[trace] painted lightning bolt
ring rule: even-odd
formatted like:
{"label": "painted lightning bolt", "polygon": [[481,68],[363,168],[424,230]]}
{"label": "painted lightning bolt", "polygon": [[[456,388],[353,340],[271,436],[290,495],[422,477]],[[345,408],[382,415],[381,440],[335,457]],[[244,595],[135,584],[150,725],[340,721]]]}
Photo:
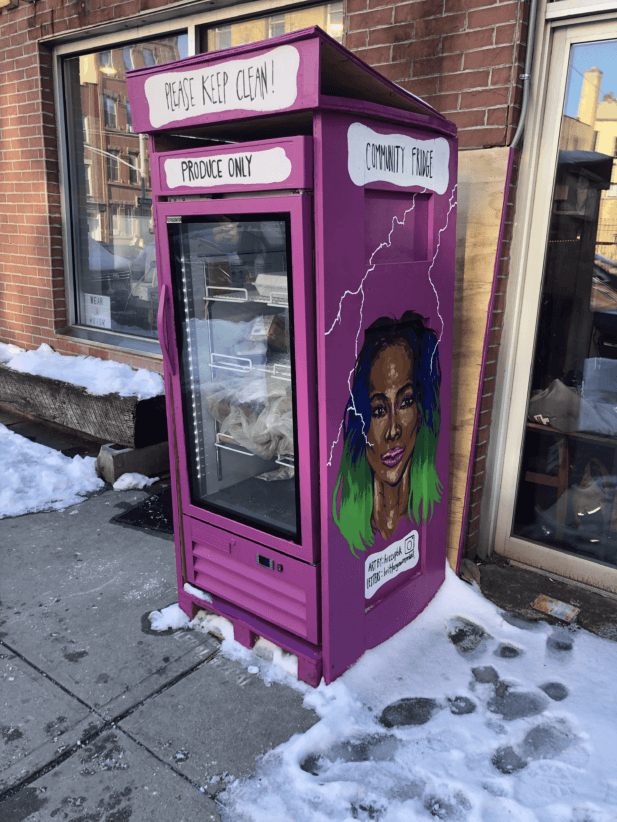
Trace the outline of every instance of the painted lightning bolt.
{"label": "painted lightning bolt", "polygon": [[[373,252],[369,260],[369,267],[362,278],[357,289],[353,291],[347,289],[341,297],[337,314],[333,323],[325,333],[326,337],[332,332],[337,323],[342,321],[342,313],[343,303],[347,296],[356,296],[361,293],[361,301],[359,313],[359,321],[355,344],[355,355],[357,359],[358,349],[358,343],[363,324],[364,290],[364,284],[371,272],[375,270],[376,264],[372,261],[383,248],[390,248],[392,244],[392,236],[397,226],[404,226],[407,216],[415,207],[416,192],[413,197],[412,205],[404,213],[401,220],[395,215],[392,220],[392,225],[386,241],[381,243]],[[456,205],[456,196],[457,184],[454,184],[449,199],[449,207],[446,217],[445,225],[438,231],[438,242],[428,272],[428,278],[436,297],[437,305],[437,313],[441,323],[441,329],[438,341],[440,343],[444,330],[444,320],[440,313],[440,304],[438,292],[432,279],[431,274],[439,253],[442,235],[449,225],[450,214]],[[362,419],[363,435],[367,444],[370,445],[364,425],[364,420],[355,406],[352,391],[352,380],[356,361],[348,376],[348,384],[351,402],[351,411]],[[343,419],[339,426],[336,438],[331,446],[327,466],[332,465],[333,452],[341,437],[344,421]],[[421,193],[425,193],[427,189],[423,189]]]}
{"label": "painted lightning bolt", "polygon": [[[417,192],[413,196],[412,204],[404,213],[401,220],[395,215],[392,220],[391,228],[386,241],[381,243],[372,253],[369,260],[369,267],[362,278],[358,287],[355,291],[346,290],[340,299],[337,315],[332,325],[325,335],[328,336],[333,330],[337,323],[341,321],[343,303],[346,297],[361,294],[361,299],[358,328],[355,341],[355,356],[357,360],[359,337],[362,329],[363,319],[363,310],[365,297],[364,290],[364,284],[370,273],[375,269],[376,265],[373,261],[376,255],[384,248],[390,248],[392,244],[392,236],[397,226],[404,226],[407,216],[415,207]],[[351,411],[362,420],[362,430],[366,443],[370,446],[362,415],[356,409],[352,391],[352,379],[356,361],[349,374],[348,381],[351,403]],[[327,466],[331,466],[334,449],[339,441],[343,428],[344,420],[342,420],[335,441],[331,444],[330,454]],[[425,193],[427,189],[423,189],[421,193]]]}

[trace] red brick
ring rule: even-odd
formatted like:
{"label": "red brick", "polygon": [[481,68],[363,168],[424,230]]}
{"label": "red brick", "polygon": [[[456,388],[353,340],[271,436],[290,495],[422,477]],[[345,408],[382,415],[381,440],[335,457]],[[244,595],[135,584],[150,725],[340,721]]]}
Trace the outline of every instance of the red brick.
{"label": "red brick", "polygon": [[365,29],[370,29],[391,24],[393,15],[393,8],[384,8],[375,10],[353,14],[348,17],[350,31]]}
{"label": "red brick", "polygon": [[[440,91],[466,91],[470,89],[485,89],[488,85],[489,75],[489,71],[479,71],[475,72],[444,73],[440,80]],[[460,106],[463,108],[471,108],[474,106]]]}
{"label": "red brick", "polygon": [[347,0],[346,7],[346,13],[349,15],[358,12],[367,10],[367,0]]}
{"label": "red brick", "polygon": [[401,61],[401,62],[379,65],[379,73],[388,79],[394,82],[400,83],[409,81],[411,70],[411,61]]}
{"label": "red brick", "polygon": [[489,88],[474,90],[462,93],[460,104],[461,109],[490,108],[497,106],[508,104],[509,90],[506,86],[501,88]]}
{"label": "red brick", "polygon": [[469,129],[462,130],[458,132],[459,144],[460,148],[481,148],[505,145],[505,134],[503,128],[490,128]]}
{"label": "red brick", "polygon": [[[368,44],[368,32],[365,30],[354,32],[348,32],[345,37],[345,47],[352,51],[359,48],[365,48]],[[386,30],[388,29],[379,29],[379,31]]]}
{"label": "red brick", "polygon": [[413,67],[413,73],[414,77],[437,75],[441,76],[456,72],[460,72],[462,65],[462,55],[449,55],[447,56],[438,56],[429,58],[414,60]]}
{"label": "red brick", "polygon": [[415,36],[414,30],[416,25],[413,22],[404,24],[389,26],[372,30],[369,34],[369,45],[376,45],[379,43],[399,43],[414,40]]}
{"label": "red brick", "polygon": [[407,41],[414,39],[414,24],[407,24],[403,26],[389,26],[373,29],[369,33],[369,38],[368,42],[370,46],[376,45],[397,43]]}
{"label": "red brick", "polygon": [[441,16],[443,12],[443,0],[419,0],[417,2],[401,4],[396,6],[394,20],[395,23],[424,19],[436,16]]}
{"label": "red brick", "polygon": [[516,24],[507,24],[502,26],[498,26],[495,30],[495,45],[514,44],[516,37],[516,31],[517,27]]}
{"label": "red brick", "polygon": [[486,125],[491,126],[506,126],[507,111],[508,111],[506,107],[501,107],[488,110],[487,115]]}
{"label": "red brick", "polygon": [[465,68],[468,69],[491,67],[503,64],[508,65],[512,65],[512,60],[513,50],[512,46],[502,46],[500,47],[489,48],[478,51],[470,51],[465,54],[464,63]]}
{"label": "red brick", "polygon": [[517,21],[518,3],[514,2],[512,3],[503,3],[468,12],[468,29],[482,28],[487,26],[498,25],[505,23]]}
{"label": "red brick", "polygon": [[463,52],[467,52],[474,49],[483,49],[493,45],[494,41],[494,29],[491,28],[487,29],[482,29],[444,37],[442,47],[444,53]]}
{"label": "red brick", "polygon": [[439,50],[440,38],[430,38],[428,39],[406,43],[401,43],[393,45],[392,57],[393,61],[408,59],[420,59],[428,57],[432,57],[439,54]]}
{"label": "red brick", "polygon": [[400,82],[400,85],[408,91],[424,99],[436,92],[438,79],[437,77],[430,77],[428,78],[416,78]]}
{"label": "red brick", "polygon": [[133,16],[139,13],[140,9],[140,0],[127,0],[127,2],[118,3],[117,5],[113,7],[113,15],[115,19]]}
{"label": "red brick", "polygon": [[439,94],[425,98],[425,101],[428,103],[441,113],[451,112],[457,110],[458,110],[459,94],[451,94]]}
{"label": "red brick", "polygon": [[495,296],[493,307],[493,312],[499,311],[503,311],[505,307],[506,294],[500,294]]}
{"label": "red brick", "polygon": [[449,114],[449,119],[455,123],[459,129],[468,128],[473,128],[485,125],[486,113],[483,109],[472,111],[456,111]]}
{"label": "red brick", "polygon": [[491,71],[491,86],[506,85],[510,85],[512,78],[512,66],[503,66],[505,67],[493,68]]}
{"label": "red brick", "polygon": [[466,19],[466,14],[456,14],[447,16],[418,20],[416,24],[416,36],[420,39],[428,37],[437,36],[450,35],[456,32],[461,32],[465,29]]}
{"label": "red brick", "polygon": [[355,52],[358,57],[366,62],[370,65],[377,65],[381,63],[387,63],[391,62],[391,46],[380,46],[380,47],[361,49]]}
{"label": "red brick", "polygon": [[470,504],[472,505],[476,503],[480,503],[482,499],[483,493],[483,488],[479,488],[481,489],[477,489],[470,494]]}

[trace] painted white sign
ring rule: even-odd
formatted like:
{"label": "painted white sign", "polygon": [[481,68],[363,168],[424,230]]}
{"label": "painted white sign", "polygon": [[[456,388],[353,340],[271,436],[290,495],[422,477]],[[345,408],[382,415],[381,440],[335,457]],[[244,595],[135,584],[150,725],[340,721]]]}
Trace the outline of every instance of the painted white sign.
{"label": "painted white sign", "polygon": [[281,146],[262,151],[235,153],[186,158],[172,158],[165,160],[164,167],[168,188],[186,187],[210,187],[234,184],[265,184],[282,182],[290,176],[292,168],[291,162]]}
{"label": "painted white sign", "polygon": [[291,45],[278,47],[263,55],[245,60],[235,60],[186,72],[166,72],[149,77],[144,87],[149,109],[150,120],[153,127],[161,127],[169,123],[209,114],[239,109],[260,112],[283,110],[293,105],[297,97],[297,80],[300,58],[298,50]]}
{"label": "painted white sign", "polygon": [[449,181],[449,165],[450,151],[448,141],[442,137],[428,140],[417,140],[401,134],[380,134],[359,123],[353,123],[348,130],[348,169],[351,180],[356,186],[362,186],[370,182],[383,181],[399,186],[418,186],[442,194],[447,190]]}
{"label": "painted white sign", "polygon": [[413,530],[402,539],[390,545],[382,551],[369,555],[365,562],[365,598],[369,599],[385,584],[400,574],[413,568],[417,565],[419,558],[419,539],[417,530]]}
{"label": "painted white sign", "polygon": [[111,302],[110,297],[85,293],[82,296],[84,315],[84,321],[86,325],[102,328],[111,329]]}

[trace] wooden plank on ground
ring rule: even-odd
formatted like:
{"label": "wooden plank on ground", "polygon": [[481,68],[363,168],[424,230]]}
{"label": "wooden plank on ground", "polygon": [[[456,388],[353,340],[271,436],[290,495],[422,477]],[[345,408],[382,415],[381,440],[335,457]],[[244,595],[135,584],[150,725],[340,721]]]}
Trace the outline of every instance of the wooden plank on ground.
{"label": "wooden plank on ground", "polygon": [[127,447],[138,448],[164,441],[167,437],[165,402],[164,396],[141,400],[136,397],[122,397],[118,394],[98,395],[89,394],[85,388],[42,376],[17,372],[0,363],[0,405],[86,433],[109,442],[115,442]]}

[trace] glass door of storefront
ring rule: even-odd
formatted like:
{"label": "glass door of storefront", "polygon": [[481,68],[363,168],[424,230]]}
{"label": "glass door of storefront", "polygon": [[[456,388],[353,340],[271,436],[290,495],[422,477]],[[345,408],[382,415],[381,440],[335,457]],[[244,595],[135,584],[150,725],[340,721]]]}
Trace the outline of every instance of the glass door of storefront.
{"label": "glass door of storefront", "polygon": [[526,254],[524,294],[519,322],[517,354],[495,550],[525,563],[617,591],[617,24],[562,26],[552,38],[544,117],[538,132],[540,150],[530,206],[529,239]]}

